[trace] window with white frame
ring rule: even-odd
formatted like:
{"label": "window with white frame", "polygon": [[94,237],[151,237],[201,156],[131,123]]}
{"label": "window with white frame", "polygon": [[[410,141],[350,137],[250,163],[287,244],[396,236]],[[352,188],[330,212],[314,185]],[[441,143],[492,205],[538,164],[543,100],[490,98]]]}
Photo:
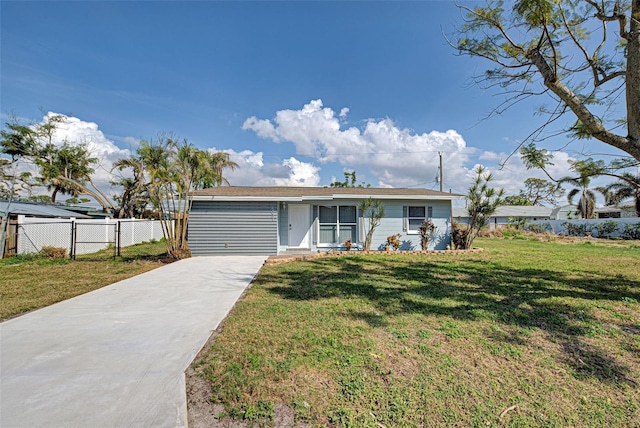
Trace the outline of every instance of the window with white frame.
{"label": "window with white frame", "polygon": [[318,206],[318,222],[319,226],[318,241],[318,245],[327,244],[335,244],[342,243],[349,239],[353,242],[357,242],[356,229],[357,231],[357,207],[353,206],[335,206]]}
{"label": "window with white frame", "polygon": [[410,234],[418,234],[420,226],[424,221],[433,218],[433,207],[429,206],[404,206],[405,227],[405,231]]}

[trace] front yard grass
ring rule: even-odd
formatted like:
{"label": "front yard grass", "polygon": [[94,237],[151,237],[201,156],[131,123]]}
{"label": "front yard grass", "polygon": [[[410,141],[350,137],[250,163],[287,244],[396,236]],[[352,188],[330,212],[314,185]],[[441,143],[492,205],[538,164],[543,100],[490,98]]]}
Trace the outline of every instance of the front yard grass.
{"label": "front yard grass", "polygon": [[114,260],[112,250],[106,250],[92,255],[78,256],[78,260],[45,258],[38,255],[25,255],[0,260],[0,320],[2,320],[70,298],[156,268],[166,263],[163,258],[167,253],[163,242],[140,244],[123,249],[123,257]]}
{"label": "front yard grass", "polygon": [[211,384],[211,402],[225,404],[224,415],[269,425],[276,405],[284,403],[296,411],[296,420],[314,425],[390,427],[405,426],[640,426],[640,247],[631,245],[609,247],[590,244],[564,244],[526,240],[477,239],[476,243],[484,252],[461,255],[348,255],[264,267],[244,299],[236,305],[210,349],[205,349],[192,367]]}

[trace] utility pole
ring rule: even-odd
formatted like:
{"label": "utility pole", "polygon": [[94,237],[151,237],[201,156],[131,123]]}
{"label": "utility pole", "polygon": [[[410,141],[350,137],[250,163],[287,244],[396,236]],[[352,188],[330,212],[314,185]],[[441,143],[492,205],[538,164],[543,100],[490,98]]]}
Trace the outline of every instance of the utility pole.
{"label": "utility pole", "polygon": [[439,156],[439,176],[440,192],[443,192],[443,172],[442,153],[440,152],[438,152]]}

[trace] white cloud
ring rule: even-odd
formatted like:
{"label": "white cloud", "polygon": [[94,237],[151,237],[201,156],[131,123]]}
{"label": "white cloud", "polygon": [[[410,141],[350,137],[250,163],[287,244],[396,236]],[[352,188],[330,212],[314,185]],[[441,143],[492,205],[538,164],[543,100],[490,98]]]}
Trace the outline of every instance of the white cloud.
{"label": "white cloud", "polygon": [[[56,116],[62,116],[63,120],[55,124],[56,128],[52,136],[53,145],[60,146],[66,142],[72,145],[87,144],[91,156],[97,158],[98,162],[92,166],[95,170],[92,178],[95,184],[105,193],[109,195],[114,193],[110,182],[113,178],[111,171],[113,164],[116,160],[130,156],[130,151],[116,146],[112,140],[108,139],[98,127],[96,123],[83,121],[79,118],[48,112],[38,125],[46,124],[49,117]],[[37,168],[30,163],[21,165],[21,169],[29,171],[38,176]],[[33,189],[35,194],[51,194],[44,187]],[[64,200],[64,195],[59,199]]]}
{"label": "white cloud", "polygon": [[397,127],[391,119],[376,120],[370,119],[362,130],[356,127],[341,128],[341,119],[345,119],[350,109],[342,108],[337,116],[334,110],[323,106],[322,100],[318,99],[310,102],[298,110],[282,110],[277,112],[274,120],[248,118],[243,125],[244,130],[253,130],[259,136],[277,143],[289,142],[294,144],[297,154],[316,158],[321,163],[337,162],[346,167],[357,169],[362,166],[368,168],[377,178],[379,186],[401,187],[434,182],[438,167],[438,151],[442,152],[447,161],[449,171],[453,174],[459,175],[463,165],[467,162],[469,154],[464,140],[460,134],[453,129],[445,132],[435,131],[419,134],[411,130]]}
{"label": "white cloud", "polygon": [[209,152],[217,152],[222,151],[230,154],[230,159],[238,164],[238,168],[234,171],[230,170],[225,170],[225,176],[230,183],[235,186],[317,186],[321,183],[319,174],[320,168],[310,163],[303,162],[293,157],[291,157],[280,162],[265,162],[263,156],[263,152],[253,152],[249,150],[244,150],[238,152],[232,149],[223,149],[209,148]]}
{"label": "white cloud", "polygon": [[141,139],[130,136],[127,136],[123,138],[123,141],[131,145],[132,146],[136,147],[140,145]]}
{"label": "white cloud", "polygon": [[261,138],[270,139],[276,142],[281,142],[273,126],[269,120],[259,120],[254,116],[245,120],[241,129],[245,130],[250,129],[257,133]]}
{"label": "white cloud", "polygon": [[[502,165],[509,153],[485,151],[468,146],[461,134],[455,130],[433,130],[429,132],[419,133],[413,130],[399,127],[392,119],[368,119],[362,128],[343,126],[350,109],[343,107],[338,114],[332,108],[324,107],[321,99],[311,101],[298,110],[280,110],[272,120],[252,117],[244,122],[243,129],[253,131],[259,136],[277,143],[289,142],[293,144],[298,155],[309,156],[322,164],[337,162],[345,168],[357,170],[359,179],[367,175],[367,181],[379,187],[397,187],[420,186],[437,189],[439,185],[436,180],[439,168],[439,152],[443,158],[443,190],[458,193],[465,193],[474,178],[473,163],[479,163],[491,168],[494,176],[493,186],[504,188],[507,194],[517,194],[527,177],[547,178],[541,170],[527,170],[517,154],[511,156],[506,164]],[[556,152],[553,165],[548,170],[555,179],[569,174],[569,162],[572,158],[566,152]]]}
{"label": "white cloud", "polygon": [[[116,146],[114,142],[107,138],[94,122],[87,122],[75,117],[62,115],[63,121],[56,124],[56,128],[53,136],[53,143],[57,145],[62,145],[65,141],[71,144],[86,144],[92,156],[98,158],[98,163],[94,166],[95,172],[92,176],[93,180],[103,191],[109,190],[110,186],[109,182],[112,178],[111,169],[114,162],[119,159],[129,157],[130,151],[126,149],[121,149]],[[40,124],[46,123],[48,118],[58,115],[57,113],[49,112],[45,116]]]}
{"label": "white cloud", "polygon": [[[488,168],[487,171],[493,175],[493,179],[491,183],[491,187],[500,188],[504,189],[506,195],[517,195],[520,189],[524,188],[524,183],[527,178],[538,178],[551,181],[541,170],[537,169],[528,170],[525,166],[520,157],[516,155],[510,157],[507,162],[503,162],[508,158],[508,153],[483,152],[478,158],[484,162],[479,163]],[[570,160],[576,160],[564,152],[554,152],[553,165],[547,168],[551,176],[555,179],[561,178],[570,174]],[[472,181],[475,177],[475,169],[478,165],[474,165],[469,171],[465,178],[466,182],[465,189],[469,187]],[[561,204],[566,203],[566,197],[562,196],[556,203]]]}

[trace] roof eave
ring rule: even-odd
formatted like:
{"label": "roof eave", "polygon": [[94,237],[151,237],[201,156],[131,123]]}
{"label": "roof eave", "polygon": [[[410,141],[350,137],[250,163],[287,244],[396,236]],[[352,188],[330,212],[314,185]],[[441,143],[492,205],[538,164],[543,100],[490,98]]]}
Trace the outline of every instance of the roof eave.
{"label": "roof eave", "polygon": [[373,194],[369,195],[359,194],[337,194],[333,195],[301,196],[237,196],[215,195],[196,195],[192,196],[192,201],[218,201],[222,202],[226,201],[233,202],[267,202],[271,201],[292,202],[296,202],[320,200],[349,199],[367,199],[369,197],[382,200],[456,200],[463,199],[465,196],[452,194],[450,195],[412,195],[408,194],[402,195],[377,195]]}
{"label": "roof eave", "polygon": [[414,195],[410,194],[388,195],[364,194],[360,195],[352,194],[335,194],[332,199],[364,199],[371,198],[385,200],[404,200],[408,199],[419,200],[446,200],[463,199],[465,196],[452,194],[450,195]]}
{"label": "roof eave", "polygon": [[261,196],[234,196],[218,195],[214,196],[196,195],[191,197],[193,201],[220,201],[222,202],[227,201],[234,202],[232,201],[253,202],[267,202],[272,201],[276,202],[281,201],[293,202],[298,201],[302,201],[302,197],[293,197]]}

